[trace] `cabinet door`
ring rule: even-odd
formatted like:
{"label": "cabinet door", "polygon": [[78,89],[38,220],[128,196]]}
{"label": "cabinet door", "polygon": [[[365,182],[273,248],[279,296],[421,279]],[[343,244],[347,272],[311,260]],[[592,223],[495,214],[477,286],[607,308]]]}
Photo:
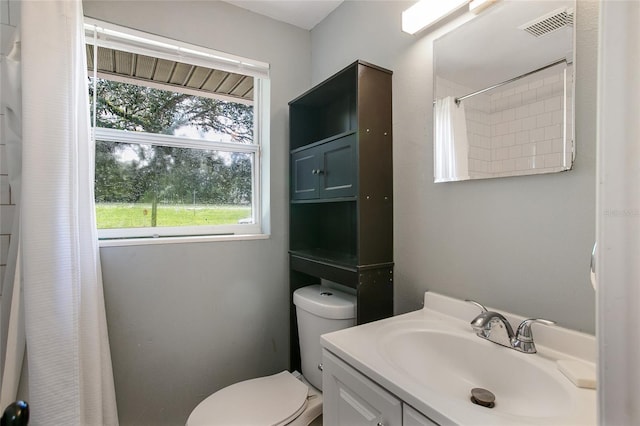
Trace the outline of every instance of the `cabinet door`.
{"label": "cabinet door", "polygon": [[422,414],[408,405],[403,404],[403,426],[438,426],[438,425]]}
{"label": "cabinet door", "polygon": [[324,199],[355,196],[357,188],[356,135],[352,134],[323,144],[295,152],[291,156],[291,198],[295,200]]}
{"label": "cabinet door", "polygon": [[291,197],[295,200],[318,198],[319,194],[318,187],[318,183],[319,157],[317,148],[311,148],[305,150],[296,152],[291,155]]}
{"label": "cabinet door", "polygon": [[334,426],[402,426],[402,405],[401,401],[329,352],[323,349],[323,423]]}
{"label": "cabinet door", "polygon": [[357,185],[357,170],[356,135],[352,134],[324,144],[319,147],[321,150],[321,156],[319,173],[320,183],[319,194],[320,198],[350,197],[356,195]]}

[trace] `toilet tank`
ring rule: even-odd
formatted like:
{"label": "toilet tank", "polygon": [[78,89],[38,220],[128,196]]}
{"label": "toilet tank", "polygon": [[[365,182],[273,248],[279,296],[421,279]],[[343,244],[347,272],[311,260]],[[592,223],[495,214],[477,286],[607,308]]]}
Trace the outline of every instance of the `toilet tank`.
{"label": "toilet tank", "polygon": [[323,334],[354,326],[356,321],[356,296],[324,286],[314,285],[299,289],[294,292],[293,299],[296,309],[300,349],[302,375],[317,389],[322,389],[322,371],[317,367],[321,364],[322,356],[322,350],[319,337]]}

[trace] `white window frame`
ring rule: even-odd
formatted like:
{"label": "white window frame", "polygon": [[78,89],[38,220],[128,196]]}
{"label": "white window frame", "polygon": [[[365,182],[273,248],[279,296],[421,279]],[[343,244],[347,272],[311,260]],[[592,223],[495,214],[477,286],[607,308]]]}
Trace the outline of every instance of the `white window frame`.
{"label": "white window frame", "polygon": [[[231,225],[127,228],[97,229],[101,246],[143,244],[162,242],[181,242],[260,238],[269,237],[269,217],[268,164],[264,167],[269,138],[270,98],[269,64],[252,60],[107,23],[85,17],[85,34],[88,42],[101,46],[189,64],[207,67],[254,77],[254,140],[251,144],[187,138],[167,135],[102,128],[93,128],[94,141],[105,141],[221,151],[253,154],[252,175],[252,223]],[[243,103],[248,101],[223,96],[199,93],[186,89],[189,94],[219,98],[232,102]],[[141,84],[132,80],[112,78],[94,71],[94,76],[130,83]],[[146,86],[165,90],[182,91],[174,86],[159,87],[153,83]]]}

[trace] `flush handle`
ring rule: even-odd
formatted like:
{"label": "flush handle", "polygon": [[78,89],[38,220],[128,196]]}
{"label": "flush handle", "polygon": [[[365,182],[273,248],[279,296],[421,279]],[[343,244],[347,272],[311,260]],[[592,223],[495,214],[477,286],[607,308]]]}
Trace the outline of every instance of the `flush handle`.
{"label": "flush handle", "polygon": [[597,247],[597,246],[597,240],[594,244],[591,255],[590,270],[590,278],[592,286],[595,289],[593,290],[597,289],[596,270]]}

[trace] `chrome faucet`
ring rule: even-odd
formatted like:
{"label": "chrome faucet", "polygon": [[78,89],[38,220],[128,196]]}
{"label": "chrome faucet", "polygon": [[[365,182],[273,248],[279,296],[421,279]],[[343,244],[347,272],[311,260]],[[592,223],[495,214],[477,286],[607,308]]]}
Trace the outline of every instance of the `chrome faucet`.
{"label": "chrome faucet", "polygon": [[503,346],[525,353],[536,353],[536,350],[531,329],[532,323],[538,323],[549,326],[555,324],[555,322],[543,319],[526,319],[519,325],[515,334],[508,320],[501,314],[497,312],[487,310],[482,304],[472,300],[465,300],[468,302],[480,308],[482,312],[471,321],[471,326],[478,336]]}

